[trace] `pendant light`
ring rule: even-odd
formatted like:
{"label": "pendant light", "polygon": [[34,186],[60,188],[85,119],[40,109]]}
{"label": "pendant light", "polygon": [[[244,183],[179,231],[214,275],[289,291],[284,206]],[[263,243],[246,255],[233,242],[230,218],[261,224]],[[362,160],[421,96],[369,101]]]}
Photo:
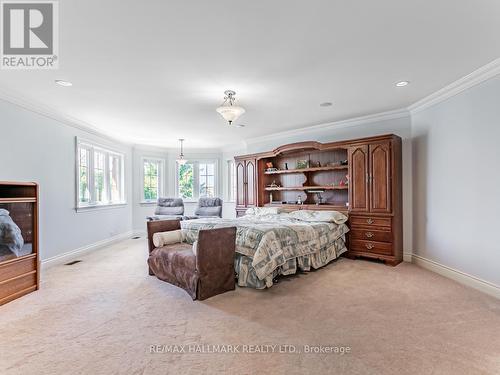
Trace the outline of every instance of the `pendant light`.
{"label": "pendant light", "polygon": [[185,158],[184,160],[183,147],[183,143],[185,139],[179,139],[180,143],[180,152],[179,157],[176,161],[178,165],[182,165],[186,164],[187,160]]}
{"label": "pendant light", "polygon": [[245,113],[245,108],[235,105],[234,104],[235,100],[234,96],[236,95],[235,91],[230,90],[226,90],[224,93],[225,95],[223,104],[215,110],[231,125],[235,121],[243,114]]}

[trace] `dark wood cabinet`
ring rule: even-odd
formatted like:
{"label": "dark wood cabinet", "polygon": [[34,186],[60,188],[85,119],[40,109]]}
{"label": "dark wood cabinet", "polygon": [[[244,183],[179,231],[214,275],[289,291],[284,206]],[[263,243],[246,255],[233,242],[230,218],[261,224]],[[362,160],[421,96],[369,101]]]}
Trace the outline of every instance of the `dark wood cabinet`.
{"label": "dark wood cabinet", "polygon": [[236,206],[239,207],[245,207],[245,187],[246,183],[245,176],[245,161],[243,160],[237,160],[236,163],[236,181],[237,187]]}
{"label": "dark wood cabinet", "polygon": [[368,172],[369,164],[369,154],[368,145],[360,145],[350,148],[348,153],[349,157],[348,161],[350,166],[350,178],[349,201],[350,210],[354,212],[359,211],[363,212],[369,209],[369,192],[368,188],[369,170]]}
{"label": "dark wood cabinet", "polygon": [[366,212],[391,213],[391,181],[392,177],[391,162],[391,149],[390,142],[379,142],[381,143],[367,144],[354,146],[349,150],[350,180],[352,185],[350,191],[350,212]]}
{"label": "dark wood cabinet", "polygon": [[246,186],[246,207],[252,207],[257,205],[256,181],[256,160],[252,159],[248,159],[250,160],[246,160],[245,166]]}
{"label": "dark wood cabinet", "polygon": [[369,144],[369,188],[370,196],[369,200],[370,204],[370,212],[391,213],[391,181],[392,177],[391,162],[391,148],[389,142]]}
{"label": "dark wood cabinet", "polygon": [[[402,222],[402,139],[394,134],[329,143],[309,142],[301,142],[280,146],[272,151],[236,157],[237,197],[236,214],[241,217],[249,206],[279,206],[287,210],[334,210],[348,213],[350,230],[348,237],[348,256],[353,257],[361,256],[382,259],[388,264],[395,265],[402,261],[403,232]],[[307,167],[298,167],[298,161],[306,162]],[[303,204],[297,204],[299,195]],[[320,192],[322,199],[317,198]]]}
{"label": "dark wood cabinet", "polygon": [[[359,256],[383,259],[388,264],[395,265],[401,262],[403,256],[402,229],[402,161],[401,138],[392,135],[384,138],[367,139],[362,145],[354,145],[349,149],[350,177],[352,184],[350,191],[350,208],[349,256],[354,257]],[[365,179],[360,175],[365,172]]]}
{"label": "dark wood cabinet", "polygon": [[257,174],[256,176],[257,168],[257,160],[254,158],[235,158],[236,168],[236,177],[237,191],[236,204],[237,216],[242,216],[247,208],[257,206]]}

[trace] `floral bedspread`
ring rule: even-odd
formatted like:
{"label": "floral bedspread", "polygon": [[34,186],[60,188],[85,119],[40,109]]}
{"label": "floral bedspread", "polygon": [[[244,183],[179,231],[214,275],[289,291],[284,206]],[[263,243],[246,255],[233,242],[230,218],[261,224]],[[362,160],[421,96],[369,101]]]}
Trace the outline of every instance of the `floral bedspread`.
{"label": "floral bedspread", "polygon": [[307,222],[290,218],[283,215],[268,215],[264,217],[245,216],[237,219],[229,219],[211,218],[181,221],[181,226],[187,243],[192,243],[197,240],[199,230],[233,226],[237,226],[235,267],[238,275],[238,285],[259,288],[271,287],[273,283],[273,278],[280,274],[293,274],[299,269],[307,272],[311,268],[320,268],[346,251],[344,240],[349,228],[344,224],[338,224],[327,222]]}

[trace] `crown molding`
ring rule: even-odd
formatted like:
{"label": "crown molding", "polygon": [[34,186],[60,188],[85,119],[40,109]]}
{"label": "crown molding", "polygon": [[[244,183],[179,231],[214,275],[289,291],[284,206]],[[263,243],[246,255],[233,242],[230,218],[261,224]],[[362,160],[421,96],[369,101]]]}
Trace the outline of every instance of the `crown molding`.
{"label": "crown molding", "polygon": [[339,121],[315,125],[292,130],[274,133],[263,136],[250,138],[245,139],[246,144],[250,144],[273,140],[277,138],[296,136],[300,136],[302,135],[310,137],[310,133],[314,131],[321,131],[346,128],[358,126],[379,121],[383,121],[407,117],[410,117],[410,112],[405,108],[389,111],[388,111],[357,117]]}
{"label": "crown molding", "polygon": [[500,58],[497,59],[450,84],[428,96],[414,103],[407,108],[410,113],[414,114],[450,98],[470,88],[483,82],[500,74]]}
{"label": "crown molding", "polygon": [[115,143],[116,142],[126,146],[132,146],[132,143],[124,141],[105,133],[88,123],[64,114],[50,107],[26,99],[17,94],[14,94],[3,89],[0,92],[0,100],[4,101],[29,111],[53,120],[59,123],[93,135]]}

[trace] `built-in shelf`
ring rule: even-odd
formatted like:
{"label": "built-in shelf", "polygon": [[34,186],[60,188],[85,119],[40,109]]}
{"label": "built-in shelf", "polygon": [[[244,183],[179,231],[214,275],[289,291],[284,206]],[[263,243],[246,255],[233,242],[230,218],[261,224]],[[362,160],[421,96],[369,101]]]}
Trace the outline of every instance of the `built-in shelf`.
{"label": "built-in shelf", "polygon": [[349,208],[344,205],[338,204],[319,204],[319,205],[312,203],[296,204],[286,203],[280,204],[282,203],[268,203],[263,206],[268,207],[280,207],[286,210],[297,210],[301,209],[314,210],[326,210],[343,211],[347,212]]}
{"label": "built-in shelf", "polygon": [[349,186],[343,185],[345,186],[330,186],[326,185],[328,186],[313,186],[291,187],[265,187],[266,192],[267,191],[297,191],[316,190],[347,190]]}
{"label": "built-in shelf", "polygon": [[348,169],[348,165],[341,165],[337,166],[314,167],[298,169],[279,170],[273,171],[266,171],[264,172],[266,175],[279,174],[304,173],[305,172],[330,171],[331,170],[346,170]]}
{"label": "built-in shelf", "polygon": [[20,198],[0,198],[0,203],[32,203],[36,202],[36,198],[28,197],[22,197]]}

